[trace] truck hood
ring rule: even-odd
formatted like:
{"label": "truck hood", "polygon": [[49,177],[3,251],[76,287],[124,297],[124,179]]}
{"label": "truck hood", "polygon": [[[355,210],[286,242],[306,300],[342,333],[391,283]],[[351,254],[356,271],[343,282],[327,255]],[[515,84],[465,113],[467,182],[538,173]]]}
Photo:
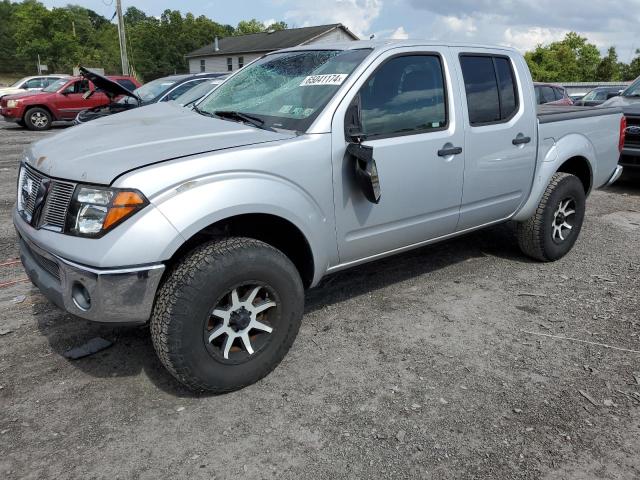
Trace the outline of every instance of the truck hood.
{"label": "truck hood", "polygon": [[172,102],[164,102],[109,116],[67,129],[58,134],[33,143],[26,151],[26,162],[34,168],[52,177],[74,181],[109,185],[122,173],[167,160],[214,151],[293,138],[296,133],[283,133],[264,130],[240,123],[203,116]]}

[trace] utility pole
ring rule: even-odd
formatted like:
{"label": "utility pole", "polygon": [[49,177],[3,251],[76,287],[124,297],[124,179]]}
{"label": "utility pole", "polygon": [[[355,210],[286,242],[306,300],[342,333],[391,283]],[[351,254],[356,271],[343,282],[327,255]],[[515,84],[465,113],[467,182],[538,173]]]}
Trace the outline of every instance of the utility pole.
{"label": "utility pole", "polygon": [[123,17],[122,10],[121,0],[116,0],[116,11],[118,19],[118,29],[120,49],[122,68],[122,75],[129,75],[130,73],[126,42],[126,37],[124,21]]}

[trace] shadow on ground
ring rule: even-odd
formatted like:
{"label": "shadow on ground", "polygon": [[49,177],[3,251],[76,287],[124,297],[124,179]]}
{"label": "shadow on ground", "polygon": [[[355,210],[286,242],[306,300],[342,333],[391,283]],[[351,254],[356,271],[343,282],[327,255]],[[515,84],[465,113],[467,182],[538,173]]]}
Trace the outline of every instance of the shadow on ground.
{"label": "shadow on ground", "polygon": [[[305,313],[308,314],[326,306],[337,304],[354,297],[373,292],[418,276],[424,275],[473,258],[484,256],[497,256],[520,262],[530,262],[519,251],[510,225],[500,225],[446,242],[422,248],[338,273],[328,277],[316,288],[307,292]],[[33,308],[33,316],[38,319],[38,329],[47,339],[53,351],[61,357],[68,348],[81,345],[92,338],[101,337],[114,342],[113,346],[95,354],[75,361],[67,360],[72,366],[95,378],[125,377],[137,376],[142,370],[156,386],[169,394],[181,397],[194,396],[191,392],[180,385],[162,366],[156,356],[147,327],[116,327],[88,322],[66,314],[47,303],[36,303]]]}

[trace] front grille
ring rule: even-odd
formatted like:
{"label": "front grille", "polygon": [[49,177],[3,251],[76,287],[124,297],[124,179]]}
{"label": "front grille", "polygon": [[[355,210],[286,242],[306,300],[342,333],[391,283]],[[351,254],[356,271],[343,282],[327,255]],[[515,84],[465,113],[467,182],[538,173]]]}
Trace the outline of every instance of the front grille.
{"label": "front grille", "polygon": [[31,221],[34,212],[37,193],[42,182],[43,176],[37,172],[26,167],[22,167],[19,180],[18,189],[18,208],[28,221]]}
{"label": "front grille", "polygon": [[49,191],[43,212],[42,219],[42,226],[48,228],[60,231],[64,229],[67,211],[75,189],[75,185],[70,183],[53,181]]}
{"label": "front grille", "polygon": [[36,209],[36,204],[38,193],[43,182],[49,181],[49,185],[45,195],[43,207],[36,227],[61,232],[64,228],[67,212],[76,186],[74,183],[57,180],[52,180],[24,164],[21,169],[18,186],[18,210],[28,223],[33,223],[32,218]]}
{"label": "front grille", "polygon": [[32,249],[27,246],[28,249],[36,263],[43,269],[53,276],[56,280],[60,281],[60,273],[58,264],[54,261],[47,258],[39,254]]}
{"label": "front grille", "polygon": [[[640,117],[627,117],[627,128],[631,127],[638,127],[638,133],[630,133],[628,129],[627,132],[626,130],[624,148],[640,148]],[[635,128],[631,130],[635,132]]]}

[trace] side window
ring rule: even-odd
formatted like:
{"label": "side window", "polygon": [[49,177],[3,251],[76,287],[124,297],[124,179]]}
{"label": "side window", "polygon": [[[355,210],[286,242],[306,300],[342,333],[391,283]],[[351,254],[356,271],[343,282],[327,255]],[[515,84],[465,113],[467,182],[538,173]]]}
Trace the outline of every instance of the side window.
{"label": "side window", "polygon": [[548,86],[542,86],[541,89],[542,103],[550,103],[556,101],[555,95],[553,91],[553,88]]}
{"label": "side window", "polygon": [[199,79],[201,80],[196,80],[184,83],[178,86],[168,94],[162,101],[168,101],[173,100],[192,88],[206,80],[207,79]]}
{"label": "side window", "polygon": [[447,127],[447,114],[443,71],[440,58],[435,55],[412,55],[393,58],[382,65],[367,81],[360,90],[361,112],[361,120],[363,132],[369,138],[375,137],[415,133]]}
{"label": "side window", "polygon": [[562,89],[558,88],[554,88],[555,98],[557,100],[563,100],[564,98],[564,93]]}
{"label": "side window", "polygon": [[35,78],[28,81],[27,81],[23,88],[30,89],[43,88],[43,79],[41,78]]}
{"label": "side window", "polygon": [[514,114],[515,114],[518,108],[517,90],[515,76],[509,59],[502,57],[494,57],[499,84],[500,100],[501,119],[505,120],[510,118]]}
{"label": "side window", "polygon": [[464,79],[469,115],[469,120],[471,125],[478,125],[500,121],[500,114],[499,93],[495,70],[492,57],[488,56],[462,56],[460,60]]}
{"label": "side window", "polygon": [[470,125],[475,126],[499,122],[506,122],[514,115],[518,108],[518,95],[514,72],[510,60],[506,57],[468,54],[459,56],[465,85]]}

